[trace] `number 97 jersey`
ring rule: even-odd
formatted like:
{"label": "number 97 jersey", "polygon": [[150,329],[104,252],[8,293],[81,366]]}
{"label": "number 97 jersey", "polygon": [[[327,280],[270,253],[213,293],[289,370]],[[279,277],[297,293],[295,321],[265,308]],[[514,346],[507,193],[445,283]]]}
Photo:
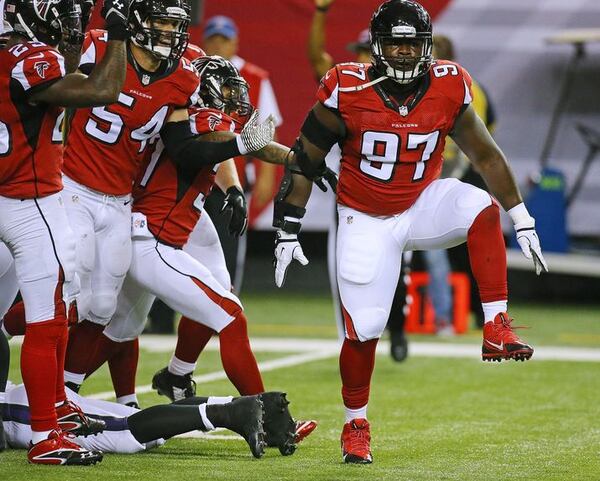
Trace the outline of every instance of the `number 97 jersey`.
{"label": "number 97 jersey", "polygon": [[347,129],[346,137],[342,142],[342,152],[338,192],[338,203],[369,214],[389,216],[403,212],[413,204],[424,189],[440,175],[446,135],[450,133],[457,118],[471,102],[471,79],[468,73],[456,63],[436,60],[412,96],[400,105],[379,83],[365,88],[360,87],[370,81],[370,65],[354,63],[339,64],[326,73],[321,82],[317,95],[320,103],[339,114]]}

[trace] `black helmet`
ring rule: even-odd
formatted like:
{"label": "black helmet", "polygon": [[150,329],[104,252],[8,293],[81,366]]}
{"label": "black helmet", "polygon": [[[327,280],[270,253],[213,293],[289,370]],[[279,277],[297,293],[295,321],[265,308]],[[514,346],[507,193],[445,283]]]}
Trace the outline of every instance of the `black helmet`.
{"label": "black helmet", "polygon": [[205,106],[223,111],[228,114],[234,113],[241,118],[249,116],[252,112],[253,108],[249,100],[248,91],[248,84],[233,64],[222,57],[216,56],[205,56],[195,59],[192,63],[199,73],[201,81],[200,92],[200,98]]}
{"label": "black helmet", "polygon": [[[372,18],[370,26],[371,50],[375,69],[382,75],[389,77],[402,84],[408,84],[427,73],[432,63],[432,26],[429,14],[421,4],[411,0],[388,0],[377,9]],[[398,43],[409,44],[412,48],[420,50],[416,56],[385,56],[384,47]]]}
{"label": "black helmet", "polygon": [[61,40],[67,44],[78,45],[83,41],[83,33],[81,27],[81,7],[78,0],[6,0],[5,9],[5,20],[15,32],[33,41],[39,41],[55,47]]}
{"label": "black helmet", "polygon": [[[131,34],[131,39],[135,44],[162,59],[172,59],[176,60],[182,57],[186,49],[189,38],[188,29],[190,21],[190,7],[187,0],[133,0],[130,7],[129,22]],[[177,22],[177,28],[171,31],[162,30],[155,23],[160,20],[173,21]]]}

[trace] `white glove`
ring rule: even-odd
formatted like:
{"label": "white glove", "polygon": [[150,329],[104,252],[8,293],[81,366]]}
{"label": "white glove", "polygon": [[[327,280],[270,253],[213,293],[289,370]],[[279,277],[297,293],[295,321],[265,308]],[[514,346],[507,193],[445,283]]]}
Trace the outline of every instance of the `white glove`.
{"label": "white glove", "polygon": [[513,220],[516,233],[517,240],[521,248],[524,255],[527,259],[533,259],[536,273],[538,276],[542,272],[548,272],[548,266],[542,254],[541,248],[538,236],[535,230],[535,220],[529,214],[523,203],[522,203],[507,211]]}
{"label": "white glove", "polygon": [[298,261],[302,266],[308,265],[309,261],[304,254],[296,234],[291,234],[279,229],[276,235],[275,249],[274,253],[275,281],[277,287],[282,287],[285,281],[287,269],[294,259]]}
{"label": "white glove", "polygon": [[266,146],[273,140],[275,133],[275,124],[274,119],[271,115],[261,123],[259,123],[259,115],[258,110],[255,110],[244,126],[241,132],[237,137],[236,140],[239,151],[243,155],[260,150]]}

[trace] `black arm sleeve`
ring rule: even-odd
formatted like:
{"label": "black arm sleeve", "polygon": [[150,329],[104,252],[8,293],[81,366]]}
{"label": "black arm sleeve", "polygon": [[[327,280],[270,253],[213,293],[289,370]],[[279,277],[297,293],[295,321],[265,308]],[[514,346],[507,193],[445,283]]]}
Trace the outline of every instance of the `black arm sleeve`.
{"label": "black arm sleeve", "polygon": [[223,142],[216,142],[205,140],[201,140],[201,137],[193,134],[188,121],[175,122],[167,123],[161,131],[161,136],[167,152],[173,161],[177,164],[193,168],[216,164],[237,156],[241,155],[235,139]]}

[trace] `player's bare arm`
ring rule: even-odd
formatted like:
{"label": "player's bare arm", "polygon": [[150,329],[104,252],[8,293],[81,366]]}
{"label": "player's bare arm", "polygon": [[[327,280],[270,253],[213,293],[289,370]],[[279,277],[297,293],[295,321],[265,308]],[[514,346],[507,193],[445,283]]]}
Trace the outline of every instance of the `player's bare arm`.
{"label": "player's bare arm", "polygon": [[316,77],[319,79],[333,66],[333,60],[331,56],[325,49],[325,25],[327,12],[335,0],[315,0],[315,10],[311,24],[309,36],[308,49],[308,57]]}
{"label": "player's bare arm", "polygon": [[457,121],[452,138],[476,167],[486,182],[491,191],[506,211],[523,202],[512,171],[505,156],[492,137],[485,125],[472,106],[470,105]]}
{"label": "player's bare arm", "polygon": [[184,163],[190,166],[212,165],[237,156],[259,151],[272,141],[275,129],[273,117],[269,117],[261,123],[258,119],[258,111],[254,112],[239,135],[231,134],[229,141],[220,132],[217,137],[213,133],[202,135],[195,135],[191,130],[188,111],[184,109],[178,109],[171,114],[165,126],[161,132],[161,137],[169,154],[176,163]]}
{"label": "player's bare arm", "polygon": [[485,125],[470,105],[458,119],[452,137],[456,143],[476,167],[484,179],[490,190],[513,220],[518,242],[525,256],[534,261],[535,269],[537,274],[548,271],[548,267],[541,250],[539,239],[535,230],[535,221],[528,211],[523,201],[510,166],[506,158],[491,136]]}
{"label": "player's bare arm", "polygon": [[101,14],[105,17],[109,40],[106,54],[99,65],[87,76],[80,73],[72,73],[45,89],[33,94],[30,99],[31,104],[45,103],[74,108],[105,105],[116,102],[125,79],[126,69],[126,50],[127,22],[130,0],[106,0]]}

